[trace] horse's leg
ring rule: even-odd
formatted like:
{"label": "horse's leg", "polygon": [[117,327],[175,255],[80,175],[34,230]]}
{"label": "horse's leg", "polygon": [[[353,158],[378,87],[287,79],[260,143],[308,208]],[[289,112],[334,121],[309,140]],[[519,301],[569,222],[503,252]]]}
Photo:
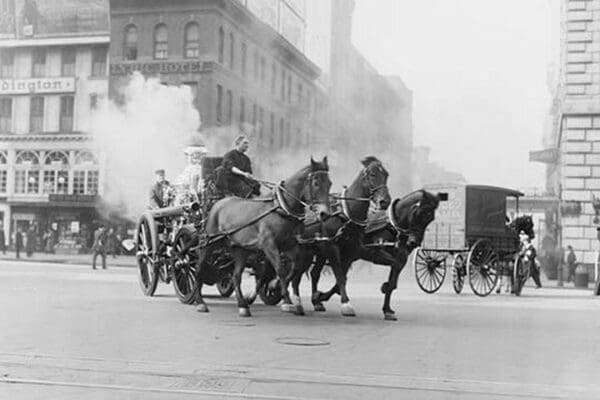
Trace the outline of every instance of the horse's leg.
{"label": "horse's leg", "polygon": [[349,301],[346,290],[346,276],[345,272],[349,266],[342,264],[342,259],[339,247],[335,245],[328,245],[322,247],[329,261],[336,280],[336,286],[338,287],[341,298],[341,312],[343,316],[356,316],[353,308]]}
{"label": "horse's leg", "polygon": [[296,308],[296,315],[304,315],[304,311],[301,300],[299,288],[302,276],[310,267],[313,256],[313,252],[311,248],[298,248],[287,253],[288,257],[294,257],[294,251],[298,255],[295,257],[295,261],[291,270],[292,274],[291,283],[292,281],[293,296],[292,301]]}
{"label": "horse's leg", "polygon": [[315,262],[310,272],[311,278],[312,297],[311,298],[313,306],[315,311],[320,312],[324,312],[326,310],[321,300],[322,293],[318,291],[318,282],[326,260],[319,252],[315,258]]}
{"label": "horse's leg", "polygon": [[264,265],[255,263],[254,268],[255,283],[255,287],[254,291],[250,296],[246,295],[245,297],[248,304],[253,304],[257,297],[261,286],[265,284],[266,276],[266,266]]}
{"label": "horse's leg", "polygon": [[235,289],[238,307],[238,312],[239,316],[244,317],[250,317],[251,315],[248,303],[242,292],[241,287],[242,274],[245,266],[246,256],[246,252],[242,249],[238,248],[234,248],[231,250],[234,261],[233,281]]}
{"label": "horse's leg", "polygon": [[198,304],[196,310],[199,312],[208,312],[209,310],[203,299],[202,292],[202,274],[203,264],[205,264],[206,255],[208,254],[208,250],[209,249],[205,248],[198,251],[196,280],[197,282],[197,296],[196,301]]}
{"label": "horse's leg", "polygon": [[274,268],[280,281],[281,285],[282,302],[281,307],[282,311],[287,312],[295,312],[295,308],[291,302],[288,289],[289,283],[289,273],[283,267],[279,251],[271,234],[268,232],[263,234],[260,240],[260,246],[268,260]]}

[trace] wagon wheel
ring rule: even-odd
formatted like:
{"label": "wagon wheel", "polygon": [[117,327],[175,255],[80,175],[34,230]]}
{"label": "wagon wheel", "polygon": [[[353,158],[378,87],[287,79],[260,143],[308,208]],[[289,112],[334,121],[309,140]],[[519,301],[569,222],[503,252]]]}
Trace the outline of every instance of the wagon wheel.
{"label": "wagon wheel", "polygon": [[172,278],[175,292],[179,300],[184,304],[194,304],[197,294],[197,258],[192,249],[195,232],[193,228],[183,226],[177,233],[174,240],[173,253],[173,259]]}
{"label": "wagon wheel", "polygon": [[282,300],[281,290],[281,286],[277,278],[274,278],[260,287],[258,292],[259,296],[265,305],[273,306],[278,304]]}
{"label": "wagon wheel", "polygon": [[144,214],[140,219],[136,228],[136,238],[135,242],[136,256],[136,261],[138,269],[138,279],[142,292],[147,296],[151,296],[155,293],[158,281],[158,277],[157,256],[156,252],[157,246],[157,233],[154,218],[149,214]]}
{"label": "wagon wheel", "polygon": [[222,276],[220,280],[216,283],[216,286],[221,296],[226,298],[231,296],[235,289],[235,288],[231,274],[227,274],[223,276]]}
{"label": "wagon wheel", "polygon": [[454,255],[453,266],[453,286],[455,293],[460,294],[463,288],[466,274],[466,268],[464,258],[461,254]]}
{"label": "wagon wheel", "polygon": [[529,278],[531,270],[531,265],[530,261],[524,259],[521,255],[516,255],[513,268],[513,292],[516,296],[520,296],[524,285]]}
{"label": "wagon wheel", "polygon": [[473,291],[476,295],[484,297],[490,294],[493,290],[497,283],[498,277],[498,272],[499,256],[494,250],[490,241],[484,239],[480,239],[472,246],[467,259],[467,270],[469,278],[469,283]]}
{"label": "wagon wheel", "polygon": [[420,288],[427,293],[434,293],[440,289],[445,278],[446,272],[446,254],[430,250],[425,250],[419,247],[416,252],[414,260],[415,277]]}

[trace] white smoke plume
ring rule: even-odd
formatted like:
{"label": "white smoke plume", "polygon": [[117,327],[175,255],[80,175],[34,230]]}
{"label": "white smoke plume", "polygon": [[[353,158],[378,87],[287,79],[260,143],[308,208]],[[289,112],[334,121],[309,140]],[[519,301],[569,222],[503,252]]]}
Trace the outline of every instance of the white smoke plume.
{"label": "white smoke plume", "polygon": [[148,205],[149,191],[154,179],[154,171],[161,168],[166,170],[167,179],[174,179],[183,169],[185,165],[184,149],[188,144],[192,136],[196,135],[200,124],[199,112],[194,108],[191,90],[187,86],[177,87],[162,85],[158,79],[145,79],[140,73],[135,73],[123,89],[121,94],[125,100],[123,105],[119,105],[112,101],[108,101],[102,104],[92,118],[92,130],[95,149],[104,155],[105,166],[104,199],[112,206],[125,206],[127,216],[135,219]]}

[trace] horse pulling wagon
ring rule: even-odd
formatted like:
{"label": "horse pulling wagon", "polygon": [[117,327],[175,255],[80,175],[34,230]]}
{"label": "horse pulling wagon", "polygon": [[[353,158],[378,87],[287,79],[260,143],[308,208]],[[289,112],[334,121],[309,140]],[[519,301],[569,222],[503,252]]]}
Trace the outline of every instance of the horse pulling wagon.
{"label": "horse pulling wagon", "polygon": [[[201,193],[188,192],[185,204],[171,206],[147,211],[139,219],[136,230],[136,258],[138,269],[140,286],[145,296],[153,296],[159,280],[168,284],[172,281],[177,298],[184,304],[194,304],[197,300],[198,278],[206,285],[216,285],[221,296],[229,298],[235,289],[232,281],[233,259],[225,249],[215,252],[199,277],[197,269],[197,253],[205,228],[206,217],[212,205],[225,196],[216,188],[214,171],[221,163],[222,157],[204,157],[201,162],[202,166],[202,179],[205,184]],[[258,293],[265,304],[275,305],[282,299],[273,268],[266,264],[264,257],[256,256],[247,261],[256,275],[262,277],[265,284],[260,287]],[[172,197],[170,203],[174,201]]]}
{"label": "horse pulling wagon", "polygon": [[513,292],[518,295],[529,276],[531,264],[520,247],[519,234],[523,229],[528,235],[533,235],[533,224],[529,216],[518,218],[510,227],[507,223],[507,197],[515,197],[518,215],[518,199],[524,194],[515,190],[497,187],[459,184],[428,185],[428,189],[447,194],[447,201],[440,203],[435,220],[428,227],[421,247],[417,249],[414,258],[415,275],[419,288],[428,293],[434,293],[440,289],[446,276],[448,258],[452,256],[453,287],[456,293],[461,293],[467,276],[472,290],[478,296],[488,296],[496,286],[500,275],[504,273],[510,274],[513,285]]}

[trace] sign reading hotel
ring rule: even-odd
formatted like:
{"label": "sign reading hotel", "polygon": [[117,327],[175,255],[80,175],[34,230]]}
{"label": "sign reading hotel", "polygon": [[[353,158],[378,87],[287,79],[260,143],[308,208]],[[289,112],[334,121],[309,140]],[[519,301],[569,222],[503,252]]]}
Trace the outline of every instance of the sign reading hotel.
{"label": "sign reading hotel", "polygon": [[75,77],[58,77],[56,78],[37,78],[15,79],[0,79],[0,95],[38,94],[75,92]]}
{"label": "sign reading hotel", "polygon": [[146,75],[159,74],[194,73],[198,73],[202,72],[204,67],[202,62],[198,61],[186,61],[182,62],[159,62],[137,63],[128,62],[120,63],[114,63],[110,65],[110,75],[127,75],[133,73],[134,71],[138,71]]}

